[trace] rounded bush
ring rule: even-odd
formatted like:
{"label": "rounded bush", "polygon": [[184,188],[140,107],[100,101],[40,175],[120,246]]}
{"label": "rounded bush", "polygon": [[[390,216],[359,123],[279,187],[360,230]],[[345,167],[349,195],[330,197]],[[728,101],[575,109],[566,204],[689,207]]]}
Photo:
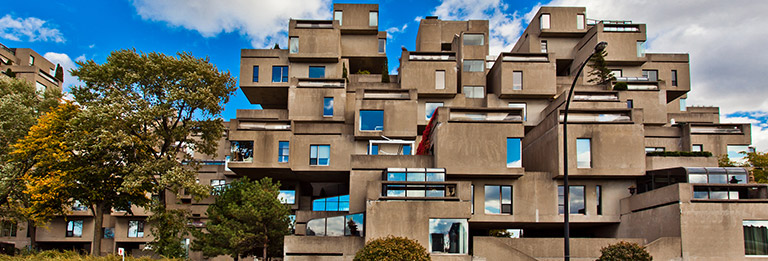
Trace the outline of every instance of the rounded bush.
{"label": "rounded bush", "polygon": [[598,261],[651,261],[652,259],[651,255],[649,254],[644,246],[641,246],[636,243],[621,241],[621,242],[614,244],[609,245],[601,249],[601,255]]}
{"label": "rounded bush", "polygon": [[380,261],[404,261],[408,260],[419,261],[431,260],[427,251],[423,246],[414,240],[403,237],[389,236],[385,238],[380,238],[367,242],[364,248],[358,251],[353,261]]}

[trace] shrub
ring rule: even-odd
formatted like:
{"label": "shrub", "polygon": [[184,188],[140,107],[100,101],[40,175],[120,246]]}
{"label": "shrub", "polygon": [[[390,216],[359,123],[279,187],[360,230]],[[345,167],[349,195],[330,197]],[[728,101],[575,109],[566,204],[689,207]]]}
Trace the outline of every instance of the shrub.
{"label": "shrub", "polygon": [[357,261],[369,261],[376,260],[389,261],[412,260],[416,261],[431,260],[427,251],[424,247],[414,240],[402,237],[389,236],[385,238],[380,238],[367,242],[365,246],[356,253],[354,260]]}
{"label": "shrub", "polygon": [[613,89],[616,90],[627,90],[628,88],[628,86],[626,82],[617,82],[616,84],[615,82]]}
{"label": "shrub", "polygon": [[636,243],[621,241],[621,242],[614,244],[609,245],[601,249],[601,257],[596,261],[651,261],[652,258],[644,246],[641,246]]}

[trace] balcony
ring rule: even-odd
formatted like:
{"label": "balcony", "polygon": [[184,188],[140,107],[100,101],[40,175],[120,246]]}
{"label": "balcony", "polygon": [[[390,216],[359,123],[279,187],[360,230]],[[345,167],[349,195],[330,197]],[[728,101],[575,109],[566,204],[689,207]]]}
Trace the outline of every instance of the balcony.
{"label": "balcony", "polygon": [[297,78],[297,87],[304,87],[337,88],[345,88],[346,84],[345,79],[341,78]]}
{"label": "balcony", "polygon": [[692,125],[690,128],[690,133],[693,134],[743,134],[744,132],[740,125],[713,125],[707,126],[697,125]]}
{"label": "balcony", "polygon": [[[633,123],[632,114],[631,110],[627,109],[621,109],[623,110],[599,111],[575,111],[569,112],[568,117],[568,122],[571,123]],[[564,116],[561,111],[559,118],[560,123],[564,121]]]}
{"label": "balcony", "polygon": [[522,108],[487,109],[473,108],[450,108],[448,120],[456,122],[476,122],[480,121],[485,122],[499,122],[522,123],[523,119],[523,115]]}
{"label": "balcony", "polygon": [[408,60],[411,61],[456,61],[456,57],[455,53],[451,52],[410,52],[408,55]]}

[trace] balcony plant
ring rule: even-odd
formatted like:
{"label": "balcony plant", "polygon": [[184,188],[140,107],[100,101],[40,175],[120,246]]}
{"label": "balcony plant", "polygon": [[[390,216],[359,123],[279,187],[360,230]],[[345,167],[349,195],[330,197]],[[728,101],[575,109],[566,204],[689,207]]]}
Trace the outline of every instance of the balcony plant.
{"label": "balcony plant", "polygon": [[622,260],[631,261],[651,261],[652,259],[651,255],[649,254],[644,246],[641,246],[636,243],[621,241],[621,242],[614,244],[609,245],[601,249],[601,257],[596,261],[624,261]]}
{"label": "balcony plant", "polygon": [[356,261],[367,261],[371,260],[382,261],[407,261],[422,261],[431,260],[426,248],[414,240],[403,237],[387,236],[389,237],[375,239],[366,243],[366,244],[362,249],[358,251],[353,260]]}

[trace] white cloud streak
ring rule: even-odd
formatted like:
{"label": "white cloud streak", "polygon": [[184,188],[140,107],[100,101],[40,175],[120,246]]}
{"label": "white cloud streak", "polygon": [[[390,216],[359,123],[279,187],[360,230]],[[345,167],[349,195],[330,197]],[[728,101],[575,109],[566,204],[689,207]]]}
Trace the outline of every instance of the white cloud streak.
{"label": "white cloud streak", "polygon": [[51,41],[59,43],[65,42],[65,39],[60,31],[57,29],[49,27],[50,23],[44,20],[34,17],[20,18],[22,17],[15,18],[8,14],[0,18],[0,37],[8,40],[17,41],[26,41],[30,42],[43,41]]}
{"label": "white cloud streak", "polygon": [[199,32],[203,37],[213,37],[221,33],[237,32],[248,37],[255,48],[269,48],[275,43],[281,43],[281,46],[286,46],[287,40],[286,34],[290,18],[303,19],[331,19],[330,4],[329,0],[258,1],[242,0],[211,1],[203,0],[133,0],[133,4],[140,16],[147,20],[167,22],[168,24]]}
{"label": "white cloud streak", "polygon": [[387,33],[387,38],[391,39],[394,38],[394,35],[404,33],[408,26],[408,24],[404,24],[403,26],[399,28],[397,27],[391,27],[385,30]]}

